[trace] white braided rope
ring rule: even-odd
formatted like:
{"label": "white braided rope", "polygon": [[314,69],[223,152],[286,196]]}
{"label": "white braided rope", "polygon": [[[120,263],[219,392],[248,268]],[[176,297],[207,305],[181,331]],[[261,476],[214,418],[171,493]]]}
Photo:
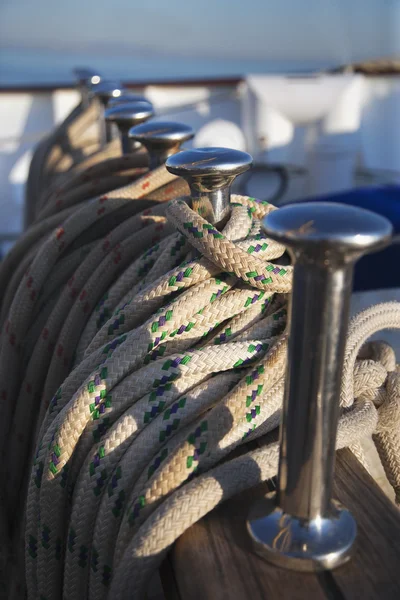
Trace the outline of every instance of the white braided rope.
{"label": "white braided rope", "polygon": [[[81,295],[84,284],[86,296],[70,302],[64,272],[56,273],[62,263],[66,274],[70,265],[63,252],[79,243],[80,235],[105,215],[122,208],[130,199],[162,189],[162,199],[179,187],[166,190],[173,178],[162,169],[123,190],[78,208],[57,232],[48,234],[28,269],[37,293],[43,294],[44,303],[30,305],[31,287],[22,281],[8,310],[7,329],[1,346],[2,373],[15,377],[21,350],[30,358],[22,373],[22,387],[14,378],[3,391],[19,396],[14,416],[18,424],[29,421],[29,410],[38,410],[38,447],[29,485],[26,513],[27,537],[26,569],[29,598],[141,598],[148,576],[179,534],[223,499],[275,473],[277,456],[275,444],[217,466],[235,447],[278,426],[286,358],[285,297],[291,286],[291,268],[271,263],[285,250],[259,233],[259,219],[275,207],[236,195],[231,219],[222,234],[196,214],[180,199],[168,205],[168,218],[180,232],[165,237],[154,251],[154,262],[148,263],[146,255],[154,245],[152,228],[165,223],[163,212],[152,211],[147,222],[145,213],[113,230],[105,253],[102,236],[72,276]],[[366,433],[377,433],[386,469],[396,487],[398,479],[397,446],[387,432],[387,412],[395,415],[398,385],[386,375],[391,364],[387,352],[377,366],[364,364],[355,362],[362,340],[381,327],[400,326],[399,308],[393,304],[354,322],[350,327],[342,392],[342,405],[349,407],[342,413],[337,444],[352,444]],[[68,350],[69,364],[50,354],[31,318],[47,315],[54,341]],[[37,226],[35,232],[6,265],[6,280],[12,267],[48,229]],[[97,329],[95,307],[107,291],[112,317]],[[42,401],[36,407],[27,401],[26,386],[31,380]],[[9,444],[22,466],[25,454],[18,446],[18,436],[11,434]],[[126,258],[113,267],[113,247],[119,252],[126,244]],[[18,347],[8,356],[10,339],[18,339]],[[145,230],[127,231],[135,223],[145,224]],[[142,282],[138,272],[145,264],[148,269]],[[45,353],[45,370],[35,376]],[[380,403],[380,426],[374,403]],[[61,383],[47,410],[45,405]],[[75,368],[69,373],[77,349]],[[387,384],[390,403],[385,403]]]}

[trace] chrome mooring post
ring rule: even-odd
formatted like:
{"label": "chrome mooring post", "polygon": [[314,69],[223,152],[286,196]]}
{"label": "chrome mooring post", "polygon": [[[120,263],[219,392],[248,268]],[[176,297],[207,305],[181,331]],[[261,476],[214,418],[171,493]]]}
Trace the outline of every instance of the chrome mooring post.
{"label": "chrome mooring post", "polygon": [[113,139],[112,124],[106,122],[104,114],[108,103],[112,98],[119,98],[124,93],[125,89],[121,83],[119,82],[107,80],[103,80],[91,88],[91,95],[97,98],[99,103],[100,111],[99,125],[100,129],[100,144],[102,148]]}
{"label": "chrome mooring post", "polygon": [[228,218],[231,210],[230,203],[230,194],[231,186],[235,178],[252,166],[252,157],[245,152],[226,148],[211,148],[198,148],[181,152],[167,159],[166,166],[168,171],[187,180],[190,189],[193,209],[206,220],[218,227],[222,227]]}
{"label": "chrome mooring post", "polygon": [[123,89],[121,95],[117,97],[113,97],[109,99],[107,104],[107,108],[112,108],[118,105],[140,101],[144,101],[152,104],[144,95],[132,93],[125,89]]}
{"label": "chrome mooring post", "polygon": [[129,137],[133,140],[142,144],[148,152],[150,163],[150,169],[152,170],[164,164],[168,157],[179,152],[182,143],[186,142],[194,137],[194,131],[191,126],[176,122],[160,122],[154,121],[131,128],[129,131]]}
{"label": "chrome mooring post", "polygon": [[73,71],[81,96],[81,101],[84,108],[88,108],[90,103],[91,95],[91,91],[95,86],[99,84],[102,78],[98,71],[89,68],[77,67]]}
{"label": "chrome mooring post", "polygon": [[314,202],[284,207],[271,213],[264,219],[263,226],[267,236],[287,246],[294,262],[293,285],[290,313],[290,331],[285,389],[280,432],[280,450],[277,492],[267,496],[252,508],[247,524],[256,552],[277,565],[295,570],[312,571],[336,568],[348,560],[356,534],[356,524],[350,512],[332,500],[332,490],[336,437],[339,414],[340,388],[344,356],[354,264],[362,255],[384,247],[391,238],[391,225],[386,219],[369,211],[336,203]]}
{"label": "chrome mooring post", "polygon": [[140,144],[132,139],[129,135],[129,131],[132,127],[144,122],[154,116],[154,111],[153,106],[148,102],[143,100],[127,103],[117,104],[105,111],[105,119],[110,125],[114,123],[118,128],[120,134],[122,153],[128,154],[139,148]]}

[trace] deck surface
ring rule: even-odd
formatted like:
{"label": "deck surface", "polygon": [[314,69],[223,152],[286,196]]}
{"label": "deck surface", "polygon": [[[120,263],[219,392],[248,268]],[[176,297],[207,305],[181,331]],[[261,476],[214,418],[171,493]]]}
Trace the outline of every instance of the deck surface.
{"label": "deck surface", "polygon": [[317,574],[301,574],[271,566],[252,552],[248,535],[245,529],[245,517],[252,502],[267,491],[267,485],[263,484],[222,504],[187,531],[175,544],[161,571],[167,600],[358,600],[398,600],[400,596],[400,512],[381,491],[379,487],[348,450],[342,450],[337,455],[335,482],[335,497],[351,510],[358,523],[358,535],[352,560],[334,571]]}

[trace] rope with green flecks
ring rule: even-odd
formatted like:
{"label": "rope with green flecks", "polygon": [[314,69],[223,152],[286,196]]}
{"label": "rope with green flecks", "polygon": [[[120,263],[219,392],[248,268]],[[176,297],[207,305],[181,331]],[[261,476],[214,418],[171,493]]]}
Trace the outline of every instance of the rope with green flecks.
{"label": "rope with green flecks", "polygon": [[[29,598],[141,598],[149,575],[178,535],[224,498],[276,472],[276,446],[269,446],[218,467],[218,463],[240,444],[276,428],[281,407],[286,356],[286,295],[291,289],[291,267],[276,263],[285,249],[260,233],[259,219],[275,208],[247,197],[233,196],[232,216],[221,233],[190,209],[190,199],[173,200],[168,206],[155,206],[116,224],[104,238],[99,220],[127,205],[120,189],[77,210],[32,253],[28,276],[29,286],[21,285],[7,315],[8,329],[1,342],[4,356],[11,334],[17,347],[7,366],[15,370],[17,358],[34,336],[32,319],[48,307],[56,280],[62,283],[46,324],[19,381],[10,382],[8,390],[19,391],[13,422],[27,424],[27,406],[33,406],[27,387],[33,376],[35,394],[41,399],[35,410],[38,421],[37,444],[26,504],[26,574]],[[352,444],[365,434],[374,432],[392,442],[380,445],[390,477],[398,478],[393,441],[382,412],[381,427],[376,431],[379,414],[372,399],[364,397],[365,385],[355,349],[347,354],[346,372],[354,387],[341,420],[339,444]],[[162,168],[129,187],[125,200],[161,189],[164,197],[179,192],[180,184]],[[94,225],[99,227],[100,237],[83,239],[90,249],[82,264],[70,275],[77,244]],[[380,309],[379,326],[399,326],[400,314],[398,304]],[[368,316],[368,331],[354,324],[348,345],[358,349],[361,330],[370,333],[378,323]],[[397,387],[389,383],[395,375],[389,374],[387,395],[392,416]],[[385,388],[381,375],[369,383],[368,390]],[[12,434],[9,443],[14,443],[12,455],[18,455],[18,436]],[[253,460],[260,467],[258,479],[248,467]],[[44,291],[48,299],[40,308],[37,303]],[[57,266],[69,272],[67,282]]]}
{"label": "rope with green flecks", "polygon": [[[1,423],[4,443],[7,430],[12,432],[9,442],[5,467],[9,484],[7,493],[10,497],[10,506],[14,507],[14,500],[19,494],[21,476],[29,447],[30,431],[35,424],[35,413],[38,399],[43,395],[43,387],[48,377],[54,381],[57,360],[53,369],[48,369],[56,347],[55,355],[63,363],[56,389],[68,372],[67,354],[60,351],[64,320],[71,324],[66,333],[67,337],[79,333],[79,319],[90,317],[87,308],[91,299],[95,304],[102,292],[95,273],[106,271],[106,277],[101,277],[102,284],[106,287],[107,277],[117,277],[136,253],[158,241],[169,230],[164,216],[165,208],[161,204],[147,209],[141,214],[135,215],[142,201],[136,200],[132,204],[132,198],[140,198],[149,193],[164,201],[177,191],[186,191],[187,186],[165,171],[161,169],[133,184],[92,201],[85,207],[77,211],[47,238],[40,242],[28,269],[24,269],[6,317],[3,331],[1,352],[5,358],[1,365],[7,374],[2,393],[2,397],[6,410]],[[93,236],[96,227],[104,230],[104,225],[111,231],[95,245],[72,276],[64,277],[66,288],[62,285],[58,291],[58,298],[38,338],[31,356],[25,354],[21,364],[24,341],[29,334],[29,329],[51,272],[59,274],[62,258],[83,232],[89,232]],[[4,402],[6,397],[18,397],[11,426],[6,414],[12,414],[13,406]],[[74,309],[78,316],[78,321],[68,321],[68,312]],[[127,209],[115,223],[110,218],[122,208]],[[71,339],[67,339],[65,348],[71,351],[71,361],[74,349]],[[38,414],[43,416],[47,402],[45,397]],[[130,239],[138,230],[142,231],[140,240]],[[6,260],[2,267],[2,272],[10,270]],[[32,241],[29,230],[25,237]],[[22,378],[22,386],[17,376],[17,372]],[[7,469],[7,464],[12,458],[12,465]],[[24,247],[24,239],[20,245]]]}
{"label": "rope with green flecks", "polygon": [[[188,289],[185,296],[180,304],[183,310],[186,302],[189,311],[188,316],[192,315],[193,311],[197,312],[196,307],[200,308],[209,302],[213,302],[219,298],[220,294],[228,290],[229,279],[234,279],[231,275],[226,282],[217,279],[213,285],[211,280],[198,284],[204,288],[203,299],[198,285],[196,289]],[[165,332],[161,330],[168,321],[169,325],[176,330],[176,322],[171,316],[171,309],[166,309],[164,316],[159,316],[156,327],[154,320],[148,328],[144,328],[140,338],[136,335],[132,340],[133,347],[139,358],[142,354],[144,359],[148,350],[148,340],[143,346],[141,351],[139,341],[142,337],[145,341],[149,335],[153,335],[156,343],[153,342],[152,354],[154,359],[155,350],[160,351],[158,347]],[[249,298],[249,293],[247,289],[241,290],[237,289],[230,300],[231,306],[231,311],[234,311],[235,317],[242,310],[246,309],[250,306],[254,307],[254,303],[259,300],[260,304],[265,293],[255,291]],[[247,230],[251,229],[251,219],[248,210],[241,207],[234,207],[231,223],[231,229],[233,229],[232,223],[237,223],[236,229],[241,233],[243,230],[243,220],[247,221]],[[202,334],[207,333],[214,323],[216,317],[222,320],[227,313],[228,304],[224,300],[225,304],[223,310],[218,317],[218,311],[214,311],[214,318],[205,311],[204,316],[198,318],[200,327],[200,321],[203,320],[203,328],[200,333]],[[183,342],[190,346],[193,341],[193,332],[194,324],[190,325],[189,322],[184,331],[179,332],[186,335],[186,343],[184,339],[185,335],[179,341],[181,347]],[[261,252],[265,251],[267,247],[265,242],[258,243],[260,239],[260,235],[258,233],[254,241],[255,245],[261,247],[256,249]],[[262,345],[258,349],[251,344],[246,343],[247,352],[253,353],[263,347]],[[235,358],[234,365],[239,366],[241,360],[246,361],[247,356],[242,359]],[[131,366],[136,363],[133,362],[134,354],[131,349],[130,354]],[[249,244],[250,254],[255,252],[255,247]],[[172,337],[176,337],[177,333],[171,330]],[[192,301],[188,302],[188,294],[192,296]],[[272,248],[277,248],[277,244],[271,244]],[[211,363],[215,369],[215,359]],[[251,318],[254,322],[254,310]],[[181,316],[184,317],[184,313],[181,309]],[[282,253],[282,247],[278,250]],[[160,339],[156,340],[158,334]],[[186,280],[186,285],[188,288],[188,283]],[[189,273],[186,278],[189,279]]]}
{"label": "rope with green flecks", "polygon": [[[63,597],[81,598],[89,584],[89,595],[106,597],[112,576],[112,561],[118,564],[130,547],[130,541],[162,505],[163,500],[197,472],[213,466],[234,447],[257,433],[257,425],[271,419],[280,405],[286,352],[286,336],[281,334],[284,322],[282,309],[269,313],[273,283],[263,273],[271,273],[268,262],[248,261],[261,238],[251,239],[246,252],[211,227],[204,227],[205,222],[186,207],[177,202],[169,204],[168,213],[182,231],[188,231],[187,239],[197,248],[199,239],[212,237],[204,254],[215,262],[221,253],[221,270],[234,265],[225,280],[208,279],[191,287],[158,310],[157,314],[120,337],[116,348],[100,347],[96,352],[107,350],[106,361],[85,380],[71,397],[73,372],[67,381],[68,393],[62,387],[51,407],[33,475],[35,487],[40,482],[40,489],[30,493],[29,523],[39,522],[36,531],[28,534],[31,561],[38,561],[32,583],[43,597],[57,597],[64,572]],[[252,310],[250,318],[229,342],[213,337],[213,343],[207,342],[210,331],[214,332],[216,323],[233,320],[256,302],[260,302],[258,318]],[[264,339],[240,342],[240,337],[249,327],[268,320]],[[122,469],[122,463],[128,455],[135,461],[138,446],[144,454],[140,468],[133,473]],[[68,532],[63,517],[68,501],[64,489],[68,482],[74,489]],[[371,404],[358,422],[364,431],[366,421],[372,431],[377,420]],[[202,398],[190,424],[184,418],[188,399]],[[98,519],[104,523],[117,519],[118,526],[107,530],[108,553],[102,551],[104,538]],[[222,382],[209,380],[210,375],[223,371],[231,372],[231,376]],[[151,423],[154,432],[147,449],[141,438]],[[56,558],[64,539],[67,543],[64,567]],[[233,209],[232,219],[238,212],[242,221],[245,214],[252,219],[247,209],[241,206]],[[256,288],[249,297],[249,280],[267,288],[260,293]],[[208,291],[212,315],[207,316],[203,289]],[[186,349],[176,353],[175,339],[179,334],[181,345],[187,339]],[[168,429],[172,409],[182,417]],[[275,277],[290,277],[290,268],[278,269]],[[127,489],[117,487],[126,471],[128,475]],[[248,366],[263,353],[265,357],[254,367]],[[115,501],[104,505],[102,500],[115,494]],[[232,252],[240,256],[233,265]],[[154,298],[153,286],[146,293]],[[201,227],[205,233],[203,237],[198,236]],[[225,388],[228,384],[235,386],[230,391]],[[206,419],[200,415],[209,409]],[[92,547],[92,539],[101,540]],[[37,510],[47,517],[40,519]],[[224,385],[222,394],[217,384]],[[278,278],[277,288],[283,289]]]}

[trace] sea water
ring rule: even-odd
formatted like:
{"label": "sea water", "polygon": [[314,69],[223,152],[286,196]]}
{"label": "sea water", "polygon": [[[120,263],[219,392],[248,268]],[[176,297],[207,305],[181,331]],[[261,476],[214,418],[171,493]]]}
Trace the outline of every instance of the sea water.
{"label": "sea water", "polygon": [[76,66],[87,66],[98,70],[104,77],[129,81],[171,80],[205,78],[221,78],[241,76],[251,73],[305,73],[335,66],[321,61],[295,61],[245,60],[198,58],[171,55],[164,56],[143,52],[139,55],[129,54],[109,54],[98,52],[77,53],[21,48],[0,47],[0,86],[53,84],[73,82],[72,69]]}

